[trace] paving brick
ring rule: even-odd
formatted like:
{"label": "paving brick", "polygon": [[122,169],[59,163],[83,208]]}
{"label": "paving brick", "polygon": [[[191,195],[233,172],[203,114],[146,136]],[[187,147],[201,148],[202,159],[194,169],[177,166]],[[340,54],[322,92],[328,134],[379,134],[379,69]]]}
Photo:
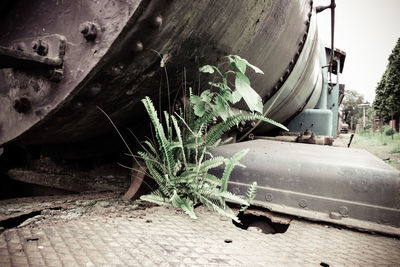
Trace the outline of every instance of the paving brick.
{"label": "paving brick", "polygon": [[[155,207],[144,217],[152,222],[145,223],[145,219],[124,217],[108,218],[97,215],[81,218],[52,225],[43,224],[34,228],[16,228],[7,230],[0,234],[0,266],[6,266],[12,262],[21,267],[29,261],[29,265],[67,266],[211,266],[319,266],[322,261],[332,266],[389,265],[395,266],[400,263],[400,239],[393,238],[345,229],[340,230],[336,228],[300,220],[293,220],[287,232],[282,234],[270,235],[238,229],[228,220],[221,220],[220,216],[213,214],[202,208],[197,211],[199,219],[195,222],[181,212],[177,212],[161,207]],[[27,238],[38,238],[38,241],[27,241]],[[225,239],[231,239],[232,243],[225,243]]]}

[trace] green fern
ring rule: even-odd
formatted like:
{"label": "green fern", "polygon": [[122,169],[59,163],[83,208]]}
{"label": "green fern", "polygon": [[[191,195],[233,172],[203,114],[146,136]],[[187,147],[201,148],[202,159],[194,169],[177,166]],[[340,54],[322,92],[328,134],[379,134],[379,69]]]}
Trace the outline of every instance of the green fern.
{"label": "green fern", "polygon": [[247,192],[246,195],[247,196],[246,201],[250,204],[245,204],[241,206],[240,212],[245,212],[253,201],[255,197],[256,193],[257,182],[253,182],[251,186],[249,187]]}
{"label": "green fern", "polygon": [[[257,120],[272,124],[283,129],[286,127],[261,115],[255,114],[233,114],[229,103],[235,103],[243,98],[248,105],[250,110],[260,111],[259,103],[261,98],[254,96],[255,91],[250,87],[250,83],[245,74],[246,66],[260,73],[259,69],[238,56],[231,56],[227,58],[235,71],[230,70],[224,73],[214,66],[205,66],[200,69],[201,72],[212,73],[216,70],[223,82],[211,82],[212,90],[206,90],[199,96],[193,95],[192,89],[189,88],[189,101],[184,101],[184,110],[180,109],[178,113],[171,114],[164,112],[164,123],[160,122],[153,104],[149,97],[145,97],[142,101],[151,120],[155,135],[154,142],[144,141],[145,150],[137,153],[144,161],[150,175],[158,185],[158,189],[150,194],[142,196],[141,199],[155,203],[170,205],[181,209],[192,218],[197,218],[193,207],[200,203],[211,209],[238,222],[240,220],[226,204],[226,200],[241,205],[241,211],[246,210],[254,199],[256,192],[256,183],[252,184],[248,190],[246,200],[228,191],[228,183],[232,172],[237,166],[245,167],[239,162],[249,150],[240,151],[228,159],[221,157],[214,157],[206,149],[229,142],[232,138],[226,136],[228,132],[242,121]],[[225,168],[221,178],[214,176],[209,171],[224,164]],[[235,75],[236,91],[232,91],[227,83],[229,75]],[[245,92],[250,92],[247,96]]]}

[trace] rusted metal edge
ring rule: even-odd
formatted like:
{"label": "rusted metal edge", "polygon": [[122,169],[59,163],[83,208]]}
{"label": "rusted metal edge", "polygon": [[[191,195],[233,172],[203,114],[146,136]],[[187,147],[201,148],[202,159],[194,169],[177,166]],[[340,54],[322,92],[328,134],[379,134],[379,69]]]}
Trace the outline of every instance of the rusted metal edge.
{"label": "rusted metal edge", "polygon": [[47,67],[59,67],[63,64],[63,60],[60,58],[52,58],[44,56],[37,55],[14,49],[0,46],[0,68],[24,68]]}

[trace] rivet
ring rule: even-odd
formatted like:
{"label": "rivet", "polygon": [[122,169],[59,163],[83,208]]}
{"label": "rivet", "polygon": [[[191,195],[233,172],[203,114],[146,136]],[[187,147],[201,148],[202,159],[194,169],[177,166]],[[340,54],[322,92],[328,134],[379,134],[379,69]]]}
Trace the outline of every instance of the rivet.
{"label": "rivet", "polygon": [[23,113],[25,114],[30,111],[31,107],[31,103],[29,99],[25,97],[21,97],[21,98],[15,100],[13,106],[15,110],[19,113]]}
{"label": "rivet", "polygon": [[305,199],[301,199],[298,204],[301,208],[306,208],[308,205],[307,201]]}
{"label": "rivet", "polygon": [[20,42],[16,45],[16,49],[20,51],[26,51],[27,50],[26,47],[25,43],[21,42]]}
{"label": "rivet", "polygon": [[282,83],[284,79],[282,75],[279,80],[281,83]]}
{"label": "rivet", "polygon": [[302,40],[299,42],[299,46],[302,46],[303,45],[303,41]]}
{"label": "rivet", "polygon": [[48,44],[45,42],[39,39],[39,40],[33,42],[32,44],[32,48],[38,55],[45,56],[48,54]]}
{"label": "rivet", "polygon": [[290,61],[290,65],[293,65],[295,63],[293,59]]}
{"label": "rivet", "polygon": [[81,33],[87,41],[92,41],[96,39],[97,35],[100,30],[100,26],[97,23],[86,21],[79,26],[79,29]]}
{"label": "rivet", "polygon": [[143,45],[141,41],[136,41],[132,49],[134,52],[139,52],[143,51]]}
{"label": "rivet", "polygon": [[252,133],[251,132],[248,136],[249,140],[254,140],[254,134]]}
{"label": "rivet", "polygon": [[242,127],[240,127],[238,128],[239,132],[243,132],[244,128]]}
{"label": "rivet", "polygon": [[255,127],[256,126],[256,122],[255,121],[251,121],[250,125],[252,126],[250,127]]}
{"label": "rivet", "polygon": [[339,209],[339,213],[344,216],[347,216],[349,213],[349,209],[345,206],[340,206]]}
{"label": "rivet", "polygon": [[158,17],[157,15],[154,19],[153,17],[152,23],[151,23],[154,28],[158,28],[162,25],[163,21],[162,17],[160,14]]}
{"label": "rivet", "polygon": [[265,196],[266,201],[271,202],[273,199],[273,195],[271,193],[267,193]]}
{"label": "rivet", "polygon": [[247,123],[243,120],[239,123],[243,126],[247,125],[245,124]]}

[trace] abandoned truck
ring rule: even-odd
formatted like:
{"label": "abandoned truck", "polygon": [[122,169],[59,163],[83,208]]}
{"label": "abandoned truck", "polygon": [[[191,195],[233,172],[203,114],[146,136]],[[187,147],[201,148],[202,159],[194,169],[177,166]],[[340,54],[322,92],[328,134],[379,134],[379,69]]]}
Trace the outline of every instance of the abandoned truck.
{"label": "abandoned truck", "polygon": [[[215,1],[149,0],[48,1],[6,0],[0,3],[0,138],[3,169],[9,170],[25,159],[40,158],[42,154],[57,158],[88,158],[106,154],[116,147],[110,136],[115,135],[107,120],[97,107],[102,108],[119,127],[129,126],[137,136],[142,132],[144,109],[139,101],[145,96],[163,99],[180,87],[183,81],[194,87],[198,84],[198,67],[204,64],[218,64],[227,54],[239,55],[260,68],[265,74],[251,77],[253,86],[262,98],[265,110],[269,108],[268,117],[287,126],[292,133],[310,132],[327,140],[337,137],[338,109],[345,88],[339,82],[345,59],[345,53],[332,47],[326,49],[318,36],[317,13],[327,7],[315,7],[313,1],[265,0],[238,1],[224,0]],[[234,193],[243,194],[250,183],[257,180],[258,191],[254,204],[277,212],[344,225],[351,227],[396,235],[400,235],[400,173],[365,151],[337,147],[264,140],[263,136],[275,136],[281,134],[269,124],[261,124],[254,131],[257,140],[236,143],[215,148],[212,153],[228,156],[244,148],[251,148],[242,163],[248,167],[244,170],[234,170],[229,186]],[[329,9],[334,13],[334,0]],[[246,108],[239,103],[237,110]]]}

